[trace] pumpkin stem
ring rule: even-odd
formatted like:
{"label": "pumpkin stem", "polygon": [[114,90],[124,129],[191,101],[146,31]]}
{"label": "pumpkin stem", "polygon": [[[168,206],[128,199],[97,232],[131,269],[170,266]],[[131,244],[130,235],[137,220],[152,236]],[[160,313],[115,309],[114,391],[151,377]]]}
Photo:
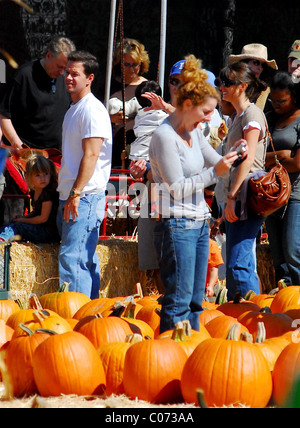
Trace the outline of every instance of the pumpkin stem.
{"label": "pumpkin stem", "polygon": [[250,300],[255,296],[256,296],[256,294],[253,290],[249,290],[244,297],[244,299],[249,301]]}
{"label": "pumpkin stem", "polygon": [[28,336],[30,336],[34,334],[35,332],[23,323],[20,323],[19,326],[22,330],[28,334]]}
{"label": "pumpkin stem", "polygon": [[183,321],[179,321],[179,322],[175,324],[175,328],[174,329],[171,337],[174,341],[178,342],[185,341],[184,334],[185,336],[185,326]]}
{"label": "pumpkin stem", "polygon": [[118,301],[113,306],[113,310],[109,317],[115,316],[116,317],[121,317],[122,313],[123,314],[125,307],[125,306],[122,302]]}
{"label": "pumpkin stem", "polygon": [[126,318],[133,319],[135,318],[134,314],[137,306],[135,301],[133,299],[127,306],[123,316]]}
{"label": "pumpkin stem", "polygon": [[154,312],[160,316],[161,316],[161,309],[160,308],[156,308],[155,307]]}
{"label": "pumpkin stem", "polygon": [[240,337],[240,323],[234,323],[230,329],[227,336],[227,340],[239,341]]}
{"label": "pumpkin stem", "polygon": [[132,344],[140,342],[144,339],[143,338],[140,334],[129,334],[131,335],[127,335],[125,339],[125,342],[128,343]]}
{"label": "pumpkin stem", "polygon": [[66,282],[62,282],[64,283],[59,287],[58,292],[67,292],[69,291],[69,287],[71,283],[69,282],[70,283]]}
{"label": "pumpkin stem", "polygon": [[50,313],[48,311],[44,310],[35,310],[33,313],[33,317],[36,322],[42,322],[47,319],[50,315]]}
{"label": "pumpkin stem", "polygon": [[253,343],[253,336],[248,332],[242,332],[240,336],[240,340],[243,341],[247,342],[248,343]]}
{"label": "pumpkin stem", "polygon": [[255,343],[263,343],[266,339],[266,330],[265,326],[263,322],[258,322],[257,327],[257,331],[256,336]]}
{"label": "pumpkin stem", "polygon": [[280,290],[287,287],[287,285],[285,281],[283,280],[285,279],[282,279],[278,281],[277,285],[279,290]]}
{"label": "pumpkin stem", "polygon": [[198,406],[201,408],[208,408],[207,404],[204,398],[204,392],[203,390],[198,388],[196,391]]}
{"label": "pumpkin stem", "polygon": [[29,303],[31,308],[39,311],[43,310],[43,308],[36,294],[32,294],[29,298]]}
{"label": "pumpkin stem", "polygon": [[262,313],[267,314],[271,314],[272,312],[270,308],[271,307],[266,306],[266,307],[261,308],[259,312]]}
{"label": "pumpkin stem", "polygon": [[228,291],[226,287],[223,287],[219,292],[216,297],[215,303],[219,305],[221,305],[225,303],[227,303],[227,295]]}
{"label": "pumpkin stem", "polygon": [[135,285],[135,296],[141,298],[143,298],[143,294],[142,287],[140,282],[137,282]]}
{"label": "pumpkin stem", "polygon": [[20,309],[24,309],[24,307],[20,299],[15,299],[15,301],[14,299],[15,303],[17,303],[20,308]]}

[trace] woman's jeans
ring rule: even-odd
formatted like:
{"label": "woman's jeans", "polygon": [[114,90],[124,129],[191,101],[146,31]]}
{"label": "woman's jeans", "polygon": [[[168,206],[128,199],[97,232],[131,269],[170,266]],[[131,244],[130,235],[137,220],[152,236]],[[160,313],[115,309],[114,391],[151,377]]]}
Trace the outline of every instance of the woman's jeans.
{"label": "woman's jeans", "polygon": [[256,259],[253,249],[259,231],[265,219],[256,215],[245,220],[241,220],[231,223],[226,220],[226,286],[228,290],[228,300],[232,300],[237,293],[240,293],[243,298],[248,291],[252,290],[257,294],[261,294],[258,278],[256,271]]}
{"label": "woman's jeans", "polygon": [[61,244],[59,254],[59,277],[61,281],[70,283],[69,290],[83,293],[93,299],[99,297],[100,283],[100,268],[96,248],[98,243],[100,227],[102,221],[104,217],[105,205],[105,193],[86,195],[80,199],[78,210],[79,215],[74,222],[71,218],[67,223],[63,218],[65,201],[60,201],[57,218],[57,224],[59,232],[61,236]]}
{"label": "woman's jeans", "polygon": [[3,240],[7,241],[11,239],[16,235],[21,235],[22,239],[35,243],[47,243],[58,242],[59,238],[57,234],[51,229],[44,224],[35,224],[37,225],[15,222],[11,222],[10,224],[2,228],[1,229],[0,236]]}
{"label": "woman's jeans", "polygon": [[288,285],[296,285],[300,284],[300,205],[300,201],[294,200],[289,200],[288,205],[269,216],[266,220],[266,224],[275,271],[276,282],[283,278]]}
{"label": "woman's jeans", "polygon": [[202,303],[204,296],[208,262],[209,248],[209,227],[207,221],[199,221],[183,218],[173,218],[169,219],[163,219],[157,223],[154,234],[154,240],[159,262],[161,278],[165,288],[165,292],[162,303],[160,332],[172,329],[178,321],[189,320],[193,329],[199,330],[199,316],[202,311]]}

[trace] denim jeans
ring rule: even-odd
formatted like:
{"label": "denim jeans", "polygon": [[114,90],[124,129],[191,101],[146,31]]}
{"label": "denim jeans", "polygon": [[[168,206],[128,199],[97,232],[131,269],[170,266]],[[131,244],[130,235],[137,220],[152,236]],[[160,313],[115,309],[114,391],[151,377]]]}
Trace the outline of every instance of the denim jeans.
{"label": "denim jeans", "polygon": [[300,284],[300,241],[299,237],[300,229],[300,201],[294,200],[290,200],[286,208],[286,210],[282,209],[269,216],[266,220],[266,224],[275,271],[276,282],[283,278],[288,285],[296,285]]}
{"label": "denim jeans", "polygon": [[172,218],[170,219],[164,219],[158,222],[154,234],[154,240],[159,262],[160,272],[165,291],[162,303],[161,320],[160,331],[163,332],[173,328],[178,321],[189,320],[193,329],[199,330],[199,316],[202,311],[202,303],[204,296],[208,262],[209,248],[209,229],[207,221],[199,221],[183,218]]}
{"label": "denim jeans", "polygon": [[11,222],[10,224],[0,229],[0,237],[6,241],[12,238],[16,235],[21,235],[23,240],[29,241],[35,243],[47,243],[58,242],[59,238],[58,234],[44,224],[28,224],[16,222]]}
{"label": "denim jeans", "polygon": [[255,254],[253,250],[258,233],[265,219],[256,215],[245,220],[241,220],[231,223],[226,220],[226,286],[228,290],[228,300],[232,300],[237,292],[241,293],[242,298],[249,290],[253,290],[256,294],[260,294],[260,290],[258,278],[256,271],[256,261]]}
{"label": "denim jeans", "polygon": [[69,290],[83,293],[93,299],[99,297],[100,283],[100,269],[98,257],[96,251],[96,247],[98,243],[100,226],[104,217],[105,203],[105,193],[86,195],[80,199],[80,203],[78,209],[79,216],[74,221],[70,218],[68,223],[63,218],[65,201],[60,201],[57,218],[57,223],[61,238],[61,244],[59,254],[59,277],[61,281],[70,283]]}

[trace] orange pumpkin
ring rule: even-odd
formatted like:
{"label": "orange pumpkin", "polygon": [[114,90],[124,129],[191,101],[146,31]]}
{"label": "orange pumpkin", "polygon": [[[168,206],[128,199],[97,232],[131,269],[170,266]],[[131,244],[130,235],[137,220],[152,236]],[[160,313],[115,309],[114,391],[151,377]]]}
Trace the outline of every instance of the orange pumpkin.
{"label": "orange pumpkin", "polygon": [[208,323],[206,324],[206,328],[212,338],[221,338],[226,339],[233,325],[236,325],[236,328],[239,332],[239,338],[242,333],[246,332],[248,333],[249,331],[245,326],[238,322],[237,322],[236,318],[234,318],[230,316],[224,315],[223,317],[219,317],[215,318]]}
{"label": "orange pumpkin", "polygon": [[272,313],[284,313],[287,308],[291,306],[298,305],[300,305],[300,286],[296,285],[292,286],[290,286],[281,288],[275,296],[270,308],[271,308]]}
{"label": "orange pumpkin", "polygon": [[10,342],[6,350],[6,365],[9,377],[10,383],[6,388],[12,388],[12,395],[16,397],[21,397],[33,394],[38,392],[34,380],[32,365],[32,357],[35,350],[43,341],[50,337],[51,333],[47,330],[36,332],[26,328],[23,329],[26,335],[18,337]]}
{"label": "orange pumpkin", "polygon": [[220,316],[224,316],[224,314],[216,309],[204,309],[201,313],[199,317],[200,321],[201,324],[205,326],[208,322],[215,318]]}
{"label": "orange pumpkin", "polygon": [[160,334],[156,339],[161,339],[170,338],[177,342],[183,349],[187,355],[189,357],[196,347],[203,341],[211,337],[207,330],[204,326],[200,325],[200,331],[192,330],[189,321],[181,321],[176,324],[174,329],[166,331]]}
{"label": "orange pumpkin", "polygon": [[[26,327],[34,331],[38,329],[47,329],[55,332],[59,334],[67,332],[72,331],[70,324],[63,318],[53,312],[43,310],[41,311],[34,311],[32,315],[32,319],[31,319],[24,323]],[[20,325],[15,328],[14,332],[13,339],[26,334]]]}
{"label": "orange pumpkin", "polygon": [[[255,408],[266,407],[271,397],[272,391],[272,379],[268,364],[265,358],[259,349],[252,344],[244,341],[211,338],[199,344],[187,361],[183,370],[181,381],[181,385],[183,397],[187,403],[193,403],[197,404],[197,389],[203,390],[205,403],[210,407],[235,406],[239,404]],[[236,338],[240,335],[230,334]]]}
{"label": "orange pumpkin", "polygon": [[89,339],[92,344],[93,344],[97,350],[101,344],[109,342],[116,342],[120,341],[124,342],[127,335],[132,334],[129,324],[124,320],[118,317],[103,317],[99,315],[92,316],[86,317],[78,322],[73,331],[79,332]]}
{"label": "orange pumpkin", "polygon": [[147,323],[151,327],[154,332],[154,337],[156,337],[159,335],[160,323],[160,313],[161,305],[157,304],[158,303],[155,303],[144,306],[137,314],[136,317],[137,320],[141,320]]}
{"label": "orange pumpkin", "polygon": [[283,336],[269,338],[268,340],[266,337],[266,330],[263,322],[259,322],[258,325],[256,339],[254,345],[258,347],[262,352],[266,359],[269,365],[271,371],[273,371],[276,362],[279,356],[283,350],[290,342],[288,339]]}
{"label": "orange pumpkin", "polygon": [[45,340],[38,346],[33,355],[33,367],[34,379],[40,395],[47,397],[74,394],[80,396],[84,395],[103,394],[106,382],[104,369],[99,355],[94,347],[87,338],[77,332],[72,331],[66,333],[52,336]]}
{"label": "orange pumpkin", "polygon": [[97,314],[109,307],[113,304],[112,299],[108,298],[97,298],[99,299],[94,299],[84,305],[74,314],[73,318],[80,320],[88,316],[92,316]]}
{"label": "orange pumpkin", "polygon": [[9,299],[7,300],[0,300],[0,319],[4,320],[6,322],[10,315],[19,310],[20,310],[20,306],[14,301]]}
{"label": "orange pumpkin", "polygon": [[119,395],[124,394],[124,389],[123,380],[125,359],[126,353],[129,348],[132,344],[136,343],[142,340],[142,336],[138,335],[130,335],[126,337],[125,342],[111,342],[103,343],[97,350],[100,356],[104,369],[106,377],[106,393],[108,396],[113,394]]}
{"label": "orange pumpkin", "polygon": [[0,320],[0,348],[6,343],[11,340],[14,333],[14,331],[12,328],[5,324],[4,320]]}
{"label": "orange pumpkin", "polygon": [[257,295],[253,295],[250,299],[251,302],[254,303],[261,308],[268,307],[270,307],[274,299],[274,295],[264,294],[259,294]]}
{"label": "orange pumpkin", "polygon": [[168,339],[163,339],[159,340],[147,340],[134,344],[128,349],[125,357],[124,374],[123,380],[125,393],[127,396],[133,399],[137,398],[143,400],[153,403],[166,403],[179,402],[182,400],[180,386],[180,381],[183,368],[187,360],[187,357],[184,351],[174,340]]}
{"label": "orange pumpkin", "polygon": [[272,314],[269,308],[265,308],[260,310],[260,312],[248,312],[241,315],[238,319],[239,322],[245,326],[255,338],[257,331],[257,327],[259,322],[263,322],[265,326],[266,332],[266,338],[276,337],[281,335],[291,330],[293,330],[292,326],[293,320],[285,314],[278,313]]}
{"label": "orange pumpkin", "polygon": [[242,314],[248,311],[259,311],[260,307],[254,303],[243,299],[241,297],[238,293],[233,301],[232,301],[219,305],[217,309],[226,315],[228,315],[232,317],[237,318]]}
{"label": "orange pumpkin", "polygon": [[275,366],[273,372],[273,397],[277,405],[283,406],[287,400],[292,389],[294,381],[298,379],[300,375],[300,342],[296,343],[290,343],[282,352],[276,361]]}
{"label": "orange pumpkin", "polygon": [[43,309],[47,309],[51,310],[66,319],[68,318],[72,318],[79,309],[91,300],[88,296],[82,293],[72,291],[68,291],[69,284],[65,283],[59,288],[58,292],[50,293],[45,294],[39,297],[39,300]]}

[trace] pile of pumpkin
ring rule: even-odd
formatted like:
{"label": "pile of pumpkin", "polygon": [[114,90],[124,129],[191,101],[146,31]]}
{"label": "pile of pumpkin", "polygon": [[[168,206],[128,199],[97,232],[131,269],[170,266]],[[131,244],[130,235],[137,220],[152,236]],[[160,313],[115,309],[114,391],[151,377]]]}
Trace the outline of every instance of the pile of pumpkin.
{"label": "pile of pumpkin", "polygon": [[129,398],[143,400],[153,403],[192,403],[203,406],[234,406],[265,407],[269,405],[299,407],[297,393],[292,393],[298,386],[297,379],[300,374],[300,342],[297,328],[300,321],[300,285],[280,288],[274,295],[256,295],[252,292],[245,298],[226,302],[226,288],[221,292],[217,303],[204,302],[204,310],[200,317],[200,332],[191,330],[189,323],[185,321],[178,323],[175,329],[160,334],[160,296],[137,296],[91,299],[80,293],[70,292],[66,289],[30,299],[30,309],[22,309],[12,300],[0,300],[0,366],[2,378],[9,397],[21,397],[37,394],[46,397],[73,394],[80,396],[97,395],[126,394]]}

